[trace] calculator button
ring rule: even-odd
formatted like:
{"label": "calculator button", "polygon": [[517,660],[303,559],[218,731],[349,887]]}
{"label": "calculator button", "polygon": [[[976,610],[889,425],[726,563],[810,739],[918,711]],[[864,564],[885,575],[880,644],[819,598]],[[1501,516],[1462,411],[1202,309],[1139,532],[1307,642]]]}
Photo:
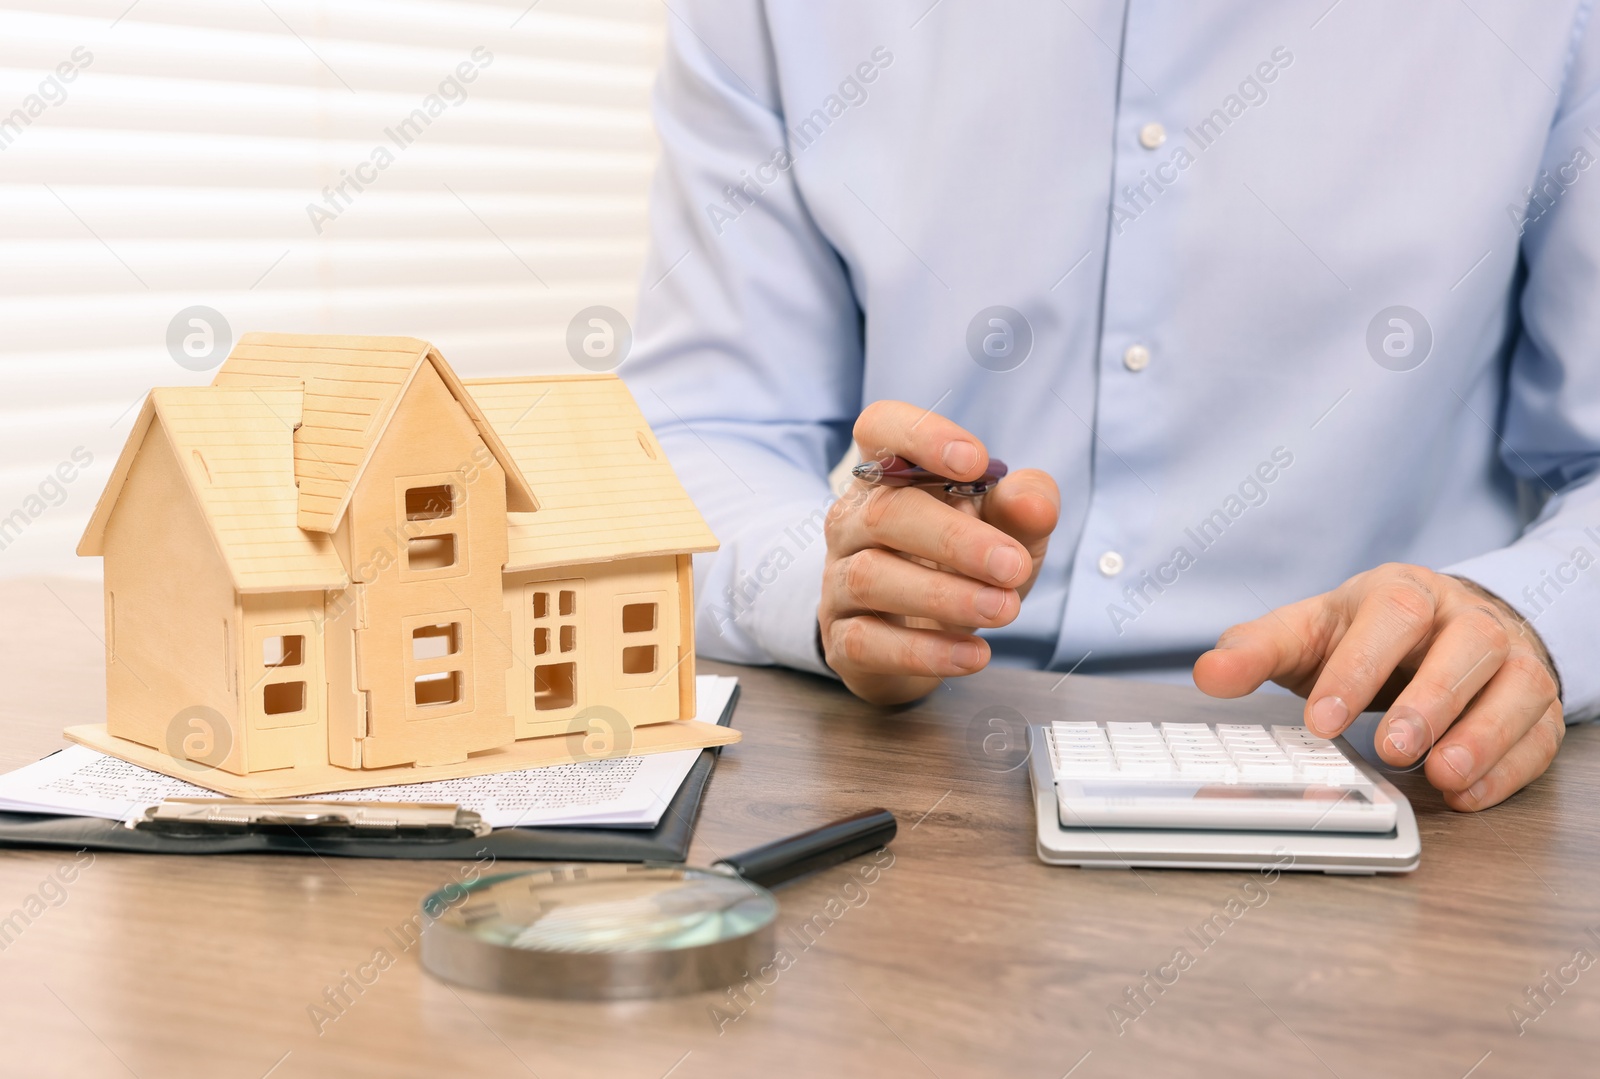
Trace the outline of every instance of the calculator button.
{"label": "calculator button", "polygon": [[1172,775],[1174,771],[1172,763],[1168,761],[1140,760],[1133,761],[1123,760],[1118,762],[1120,775],[1140,777],[1158,778]]}
{"label": "calculator button", "polygon": [[1224,781],[1235,775],[1237,771],[1230,763],[1222,761],[1198,760],[1178,762],[1178,774],[1187,779]]}
{"label": "calculator button", "polygon": [[1056,772],[1059,777],[1072,779],[1093,778],[1104,778],[1114,776],[1116,771],[1108,763],[1077,761],[1065,761],[1057,763]]}
{"label": "calculator button", "polygon": [[1295,778],[1295,766],[1289,762],[1247,758],[1237,759],[1233,762],[1240,771],[1241,776],[1262,777],[1269,775],[1287,780]]}

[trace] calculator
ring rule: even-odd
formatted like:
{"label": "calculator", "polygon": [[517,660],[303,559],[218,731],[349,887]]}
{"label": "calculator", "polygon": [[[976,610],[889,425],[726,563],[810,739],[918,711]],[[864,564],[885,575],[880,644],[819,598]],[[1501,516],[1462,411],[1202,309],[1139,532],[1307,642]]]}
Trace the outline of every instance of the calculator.
{"label": "calculator", "polygon": [[1030,773],[1036,804],[1039,856],[1048,863],[1077,865],[1306,869],[1346,873],[1405,872],[1417,867],[1421,842],[1409,803],[1378,771],[1341,741],[1324,739],[1295,724],[1062,720],[1030,727]]}

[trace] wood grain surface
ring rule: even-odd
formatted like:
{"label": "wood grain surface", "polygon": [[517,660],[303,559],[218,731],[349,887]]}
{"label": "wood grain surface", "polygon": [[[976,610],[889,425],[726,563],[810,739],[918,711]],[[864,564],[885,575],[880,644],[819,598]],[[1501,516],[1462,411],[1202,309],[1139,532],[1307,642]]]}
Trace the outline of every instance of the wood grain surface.
{"label": "wood grain surface", "polygon": [[[1005,705],[1028,717],[1294,717],[1298,705],[1286,696],[1209,703],[1192,690],[1032,672],[986,671],[892,715],[871,710],[821,678],[706,663],[702,670],[738,674],[745,689],[735,720],[745,739],[724,751],[703,806],[693,858],[704,861],[878,804],[898,814],[902,831],[876,873],[862,873],[870,858],[783,887],[779,937],[789,960],[746,992],[614,1005],[533,1002],[453,989],[428,977],[395,929],[412,916],[421,895],[471,867],[281,856],[172,857],[0,851],[0,919],[35,895],[45,909],[0,951],[0,1074],[22,1076],[508,1076],[685,1079],[708,1076],[995,1076],[1090,1079],[1105,1076],[1562,1076],[1595,1074],[1600,999],[1600,828],[1600,730],[1576,727],[1551,772],[1509,803],[1473,817],[1450,813],[1416,775],[1395,780],[1416,806],[1424,842],[1421,868],[1411,876],[1360,878],[1287,873],[1270,883],[1251,873],[1050,869],[1034,858],[1026,775],[998,745],[982,746],[986,710]],[[103,703],[98,586],[80,581],[0,582],[0,767],[12,769],[60,746],[61,727],[97,720]],[[1230,907],[1236,914],[1207,949],[1186,931]],[[1191,962],[1158,992],[1145,976],[1170,963],[1181,947]]]}

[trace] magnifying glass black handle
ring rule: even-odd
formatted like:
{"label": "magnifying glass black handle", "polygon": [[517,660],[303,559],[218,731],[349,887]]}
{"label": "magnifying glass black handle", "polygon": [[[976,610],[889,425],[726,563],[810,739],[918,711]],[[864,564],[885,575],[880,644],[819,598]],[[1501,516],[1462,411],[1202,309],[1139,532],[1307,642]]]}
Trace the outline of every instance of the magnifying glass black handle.
{"label": "magnifying glass black handle", "polygon": [[886,846],[897,834],[896,818],[888,810],[874,809],[734,855],[714,864],[727,867],[753,883],[769,888],[808,873],[839,864],[866,852]]}

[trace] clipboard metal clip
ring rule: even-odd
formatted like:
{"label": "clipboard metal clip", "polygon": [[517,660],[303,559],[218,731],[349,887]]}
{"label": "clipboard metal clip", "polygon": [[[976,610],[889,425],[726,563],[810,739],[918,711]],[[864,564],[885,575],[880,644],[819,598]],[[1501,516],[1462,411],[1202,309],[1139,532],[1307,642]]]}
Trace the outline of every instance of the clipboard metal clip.
{"label": "clipboard metal clip", "polygon": [[446,804],[353,802],[292,799],[245,800],[231,799],[173,798],[136,812],[123,822],[126,828],[182,838],[209,838],[224,835],[255,834],[283,834],[304,837],[415,840],[450,840],[486,836],[492,829],[477,812]]}

